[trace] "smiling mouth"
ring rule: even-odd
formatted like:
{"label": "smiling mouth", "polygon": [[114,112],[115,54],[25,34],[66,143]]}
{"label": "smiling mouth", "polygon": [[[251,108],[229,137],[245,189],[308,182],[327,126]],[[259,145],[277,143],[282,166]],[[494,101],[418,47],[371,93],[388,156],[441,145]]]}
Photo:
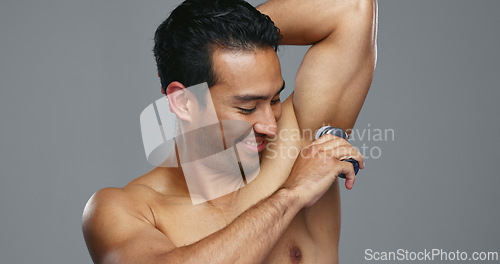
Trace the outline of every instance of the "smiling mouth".
{"label": "smiling mouth", "polygon": [[246,141],[245,144],[246,144],[253,147],[257,147],[263,144],[264,141],[259,142],[253,141]]}
{"label": "smiling mouth", "polygon": [[252,139],[243,141],[245,147],[250,151],[254,153],[257,152],[261,152],[265,149],[266,145],[266,139],[262,139],[262,138],[258,140]]}

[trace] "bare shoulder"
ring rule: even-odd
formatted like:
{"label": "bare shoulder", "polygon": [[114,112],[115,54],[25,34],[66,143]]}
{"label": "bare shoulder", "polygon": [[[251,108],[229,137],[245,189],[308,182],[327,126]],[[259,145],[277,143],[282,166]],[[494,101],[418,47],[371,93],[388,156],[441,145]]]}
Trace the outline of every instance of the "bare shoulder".
{"label": "bare shoulder", "polygon": [[146,245],[149,243],[154,243],[163,249],[174,248],[168,237],[166,236],[156,228],[156,222],[152,205],[164,195],[153,188],[154,184],[150,179],[140,177],[122,188],[105,188],[98,191],[90,198],[85,207],[82,218],[82,228],[85,240],[91,256],[95,263],[113,263],[116,261],[109,261],[110,258],[116,258],[120,259],[125,258],[131,259],[130,253],[140,250],[154,250]]}
{"label": "bare shoulder", "polygon": [[[155,195],[154,190],[144,185],[136,185],[125,186],[124,188],[115,188],[111,187],[102,189],[93,194],[89,200],[84,210],[83,219],[84,224],[96,218],[104,218],[109,215],[114,214],[120,211],[126,211],[130,214],[141,214],[143,207],[147,205],[146,201],[150,198]],[[147,221],[147,216],[142,217]]]}
{"label": "bare shoulder", "polygon": [[83,215],[84,232],[86,224],[92,224],[95,220],[104,221],[116,214],[125,213],[133,216],[149,224],[154,225],[154,219],[153,212],[151,207],[159,200],[163,200],[167,197],[176,194],[172,187],[173,183],[168,181],[168,177],[161,177],[162,173],[161,168],[152,171],[132,181],[123,188],[117,188],[111,187],[102,189],[93,194],[87,203]]}

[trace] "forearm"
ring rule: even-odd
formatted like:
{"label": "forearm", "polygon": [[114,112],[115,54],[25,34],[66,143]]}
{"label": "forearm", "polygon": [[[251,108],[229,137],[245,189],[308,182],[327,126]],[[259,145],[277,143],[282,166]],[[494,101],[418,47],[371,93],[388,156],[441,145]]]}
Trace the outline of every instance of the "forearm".
{"label": "forearm", "polygon": [[203,262],[218,263],[259,263],[263,261],[292,220],[301,208],[297,201],[298,198],[289,191],[284,189],[280,189],[275,193],[249,209],[238,217],[233,222],[223,229],[193,244],[175,249],[161,256],[158,263],[199,263]]}

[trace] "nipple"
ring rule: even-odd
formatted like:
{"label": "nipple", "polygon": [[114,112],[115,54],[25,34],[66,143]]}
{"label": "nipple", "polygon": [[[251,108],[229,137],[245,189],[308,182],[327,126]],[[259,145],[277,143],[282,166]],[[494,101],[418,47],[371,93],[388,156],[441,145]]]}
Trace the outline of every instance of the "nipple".
{"label": "nipple", "polygon": [[293,246],[290,250],[290,256],[294,264],[295,263],[299,263],[302,258],[302,254],[300,248],[296,247],[298,246]]}

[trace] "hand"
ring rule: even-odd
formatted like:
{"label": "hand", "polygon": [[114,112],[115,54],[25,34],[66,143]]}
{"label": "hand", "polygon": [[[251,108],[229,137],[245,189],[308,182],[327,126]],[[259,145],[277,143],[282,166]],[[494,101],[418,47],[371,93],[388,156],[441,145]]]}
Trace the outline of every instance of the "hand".
{"label": "hand", "polygon": [[282,187],[287,188],[295,192],[304,206],[307,207],[312,205],[323,196],[340,173],[346,175],[345,187],[350,190],[353,186],[355,179],[354,167],[351,163],[342,161],[351,158],[359,162],[361,170],[364,168],[364,160],[362,154],[344,139],[328,134],[327,134],[302,149],[293,167],[289,177]]}

